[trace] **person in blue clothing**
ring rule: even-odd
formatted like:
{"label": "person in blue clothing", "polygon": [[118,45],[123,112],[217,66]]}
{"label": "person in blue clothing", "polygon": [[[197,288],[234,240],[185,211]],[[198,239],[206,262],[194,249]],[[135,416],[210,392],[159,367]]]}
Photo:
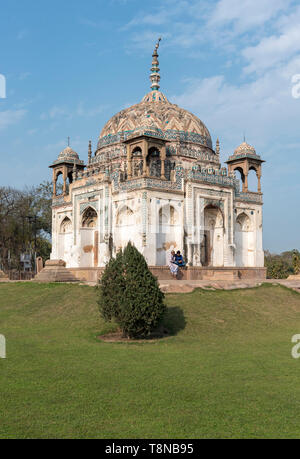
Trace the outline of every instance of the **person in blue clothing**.
{"label": "person in blue clothing", "polygon": [[175,262],[177,265],[177,266],[181,267],[185,267],[185,263],[180,251],[177,251],[176,255],[175,256]]}

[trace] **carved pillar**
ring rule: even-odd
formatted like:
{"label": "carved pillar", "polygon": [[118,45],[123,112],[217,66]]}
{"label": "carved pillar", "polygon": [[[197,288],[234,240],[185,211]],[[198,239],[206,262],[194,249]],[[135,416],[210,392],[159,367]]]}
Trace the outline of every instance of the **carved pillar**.
{"label": "carved pillar", "polygon": [[248,174],[245,174],[244,177],[243,188],[243,192],[248,192]]}
{"label": "carved pillar", "polygon": [[128,145],[126,146],[127,150],[127,170],[128,178],[129,180],[132,176],[132,164],[131,149],[130,145]]}
{"label": "carved pillar", "polygon": [[246,164],[244,170],[244,177],[243,192],[248,192],[248,178],[249,168],[248,164]]}
{"label": "carved pillar", "polygon": [[261,193],[261,168],[260,166],[258,171],[257,171],[258,187],[258,193]]}
{"label": "carved pillar", "polygon": [[66,195],[67,193],[67,171],[65,167],[64,166],[63,173],[63,195]]}
{"label": "carved pillar", "polygon": [[161,179],[165,179],[166,178],[165,175],[165,166],[166,152],[166,148],[164,145],[161,149]]}
{"label": "carved pillar", "polygon": [[56,183],[57,181],[56,172],[53,168],[53,195],[55,198],[56,194]]}
{"label": "carved pillar", "polygon": [[143,176],[146,176],[147,174],[147,159],[148,149],[148,145],[146,140],[143,140],[142,147],[143,165]]}

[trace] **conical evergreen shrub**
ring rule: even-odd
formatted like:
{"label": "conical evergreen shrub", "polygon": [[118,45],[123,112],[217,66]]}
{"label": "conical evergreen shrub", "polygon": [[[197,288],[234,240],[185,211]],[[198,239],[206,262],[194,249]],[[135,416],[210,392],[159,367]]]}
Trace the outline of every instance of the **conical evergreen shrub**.
{"label": "conical evergreen shrub", "polygon": [[111,258],[106,266],[100,281],[99,287],[98,304],[101,316],[108,322],[117,318],[120,314],[123,295],[125,288],[125,280],[123,275],[122,252],[118,252],[115,258]]}
{"label": "conical evergreen shrub", "polygon": [[109,321],[114,318],[122,330],[125,336],[132,338],[140,338],[148,336],[157,326],[164,314],[166,309],[164,302],[164,295],[161,291],[157,280],[152,274],[149,269],[146,261],[142,254],[129,242],[123,253],[118,254],[116,258],[111,260],[108,264],[103,274],[100,286],[100,297],[98,302],[101,314],[104,319]]}

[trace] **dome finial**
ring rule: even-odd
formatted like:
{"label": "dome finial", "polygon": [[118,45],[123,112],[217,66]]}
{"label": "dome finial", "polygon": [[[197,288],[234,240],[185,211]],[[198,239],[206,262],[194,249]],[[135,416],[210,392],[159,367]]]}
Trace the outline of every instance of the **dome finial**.
{"label": "dome finial", "polygon": [[151,71],[150,80],[152,84],[151,83],[151,88],[154,92],[154,90],[159,90],[160,86],[159,84],[160,80],[158,54],[157,50],[158,50],[161,39],[162,38],[159,38],[155,46],[155,48],[152,57],[153,57]]}
{"label": "dome finial", "polygon": [[220,145],[219,138],[217,138],[216,145],[216,154],[219,155],[220,155]]}
{"label": "dome finial", "polygon": [[89,143],[88,152],[88,163],[90,163],[92,158],[92,143],[90,139]]}

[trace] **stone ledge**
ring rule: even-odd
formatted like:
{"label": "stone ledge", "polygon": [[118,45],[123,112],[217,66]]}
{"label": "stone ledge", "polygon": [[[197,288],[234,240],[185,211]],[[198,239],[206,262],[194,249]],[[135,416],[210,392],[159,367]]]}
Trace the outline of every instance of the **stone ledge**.
{"label": "stone ledge", "polygon": [[[177,280],[212,280],[237,281],[258,280],[262,281],[266,279],[266,268],[249,268],[227,267],[187,267],[186,269],[180,270],[180,274]],[[77,280],[85,282],[97,282],[105,268],[97,267],[99,268],[69,268],[69,270]],[[151,272],[160,280],[170,280],[172,277],[168,266],[149,266]]]}

